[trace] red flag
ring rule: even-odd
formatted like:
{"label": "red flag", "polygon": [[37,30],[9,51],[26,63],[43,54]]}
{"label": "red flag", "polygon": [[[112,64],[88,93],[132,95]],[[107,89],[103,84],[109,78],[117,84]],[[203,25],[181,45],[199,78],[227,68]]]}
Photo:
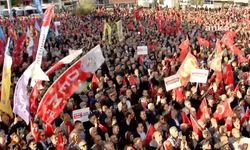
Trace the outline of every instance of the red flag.
{"label": "red flag", "polygon": [[182,120],[182,122],[188,125],[191,125],[191,123],[185,112],[181,112]]}
{"label": "red flag", "polygon": [[37,143],[39,140],[39,129],[37,124],[35,124],[32,120],[30,124],[31,126],[31,133]]}
{"label": "red flag", "polygon": [[234,91],[234,93],[238,93],[236,92],[239,91],[239,84],[241,83],[238,83],[235,88]]}
{"label": "red flag", "polygon": [[234,41],[233,37],[234,38],[235,37],[230,34],[225,33],[222,38],[221,41],[222,43],[229,47],[232,45],[233,45]]}
{"label": "red flag", "polygon": [[179,69],[177,73],[180,79],[183,86],[186,86],[190,79],[190,75],[192,71],[193,70],[198,68],[198,63],[196,57],[194,56],[190,53],[189,52],[185,59],[182,63],[182,64]]}
{"label": "red flag", "polygon": [[193,117],[194,116],[190,115],[190,119],[193,129],[194,132],[198,135],[200,136],[198,137],[202,137],[202,133],[198,123]]}
{"label": "red flag", "polygon": [[142,26],[140,22],[138,25],[138,31],[141,35],[142,31]]}
{"label": "red flag", "polygon": [[233,31],[229,31],[225,33],[226,36],[232,39],[234,39],[236,37],[237,33]]}
{"label": "red flag", "polygon": [[209,112],[207,104],[206,99],[204,98],[201,103],[200,105],[196,116],[197,116],[197,120],[198,119],[204,118],[202,117],[207,113],[208,115]]}
{"label": "red flag", "polygon": [[209,47],[210,46],[210,42],[203,38],[199,37],[197,38],[198,40],[198,42],[200,46],[204,46]]}
{"label": "red flag", "polygon": [[104,126],[102,124],[98,124],[98,126],[101,130],[103,133],[107,133],[108,131],[108,129]]}
{"label": "red flag", "polygon": [[91,77],[94,72],[101,66],[104,61],[104,59],[100,46],[98,45],[86,54],[83,56],[77,61],[58,78],[48,89],[44,95],[39,105],[37,113],[45,123],[51,123],[62,111],[67,103],[68,100],[77,89],[79,85],[89,77]]}
{"label": "red flag", "polygon": [[129,78],[129,82],[131,86],[134,85],[136,85],[136,80],[132,74]]}
{"label": "red flag", "polygon": [[[66,64],[69,64],[70,63],[77,57],[82,53],[82,50],[78,50],[73,52],[72,53],[65,57],[55,64],[48,70],[46,71],[46,75],[49,76],[56,70],[60,68]],[[38,105],[38,98],[37,100],[39,93],[40,95],[39,90],[42,86],[42,81],[38,81],[35,85],[30,94],[30,111],[31,113],[35,113],[37,111]]]}
{"label": "red flag", "polygon": [[231,117],[227,117],[225,123],[226,123],[227,131],[231,131],[232,129],[232,118]]}
{"label": "red flag", "polygon": [[58,139],[56,147],[57,150],[64,150],[63,137],[62,133],[59,133],[58,135]]}
{"label": "red flag", "polygon": [[176,23],[176,31],[177,33],[181,31],[180,30],[181,23],[180,19],[178,15],[175,15]]}
{"label": "red flag", "polygon": [[222,73],[221,71],[215,71],[216,77],[216,85],[218,86],[221,82],[223,80]]}
{"label": "red flag", "polygon": [[138,20],[139,22],[139,12],[140,14],[139,10],[135,10],[134,12],[134,16],[137,22]]}
{"label": "red flag", "polygon": [[127,26],[129,30],[133,30],[134,28],[134,26],[132,22],[130,22]]}
{"label": "red flag", "polygon": [[230,49],[233,53],[233,54],[237,55],[238,59],[238,61],[239,63],[244,62],[246,62],[248,60],[242,56],[241,52],[237,46],[233,45],[230,47]]}
{"label": "red flag", "polygon": [[45,133],[47,137],[49,137],[53,135],[55,128],[50,124],[45,124]]}
{"label": "red flag", "polygon": [[97,89],[99,86],[99,81],[97,77],[96,78],[96,74],[94,74],[92,78],[92,82],[90,83],[92,83],[92,87],[93,89]]}
{"label": "red flag", "polygon": [[250,116],[250,110],[247,106],[247,109],[245,113],[242,117],[240,122],[241,126]]}
{"label": "red flag", "polygon": [[178,61],[183,61],[185,58],[188,52],[189,48],[189,39],[186,39],[186,40],[182,42],[179,46],[179,47],[181,50],[180,55],[178,59],[180,60]]}
{"label": "red flag", "polygon": [[200,25],[202,24],[202,21],[200,17],[198,15],[195,19],[196,23]]}
{"label": "red flag", "polygon": [[154,97],[156,93],[154,87],[154,86],[151,80],[149,81],[150,87],[151,96]]}
{"label": "red flag", "polygon": [[147,132],[145,140],[144,138],[144,143],[145,145],[149,145],[150,141],[151,143],[152,137],[152,136],[155,130],[153,125],[151,124],[150,123],[149,128]]}
{"label": "red flag", "polygon": [[185,97],[185,95],[183,91],[182,87],[177,88],[173,89],[173,93],[176,99],[176,101],[180,102],[181,103],[184,101]]}
{"label": "red flag", "polygon": [[234,77],[232,68],[230,64],[228,64],[227,63],[226,68],[223,75],[224,83],[227,85],[234,84]]}
{"label": "red flag", "polygon": [[139,61],[138,59],[140,65],[144,64],[143,63],[143,56],[141,54],[139,57]]}
{"label": "red flag", "polygon": [[230,106],[227,101],[224,101],[223,104],[221,104],[217,105],[217,109],[216,111],[213,115],[213,116],[216,120],[220,120],[226,117],[231,117],[233,116],[233,112]]}

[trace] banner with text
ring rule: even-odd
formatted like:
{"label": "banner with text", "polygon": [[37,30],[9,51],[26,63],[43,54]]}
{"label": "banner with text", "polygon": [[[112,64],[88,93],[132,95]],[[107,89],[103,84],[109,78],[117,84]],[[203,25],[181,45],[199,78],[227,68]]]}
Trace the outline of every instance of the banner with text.
{"label": "banner with text", "polygon": [[90,113],[90,110],[88,106],[87,108],[86,108],[75,110],[72,112],[73,119],[74,123],[76,121],[87,122],[89,120],[88,117]]}
{"label": "banner with text", "polygon": [[190,82],[205,83],[207,82],[208,75],[209,71],[208,70],[200,69],[196,69],[191,72]]}
{"label": "banner with text", "polygon": [[179,75],[172,75],[172,76],[165,78],[164,79],[165,86],[167,91],[170,91],[171,90],[179,87],[182,86],[181,82],[178,76]]}
{"label": "banner with text", "polygon": [[137,55],[148,55],[148,47],[146,46],[138,46],[137,49]]}
{"label": "banner with text", "polygon": [[88,78],[92,76],[92,75],[103,63],[105,59],[104,58],[101,50],[100,45],[98,45],[82,57],[76,62],[59,77],[49,88],[44,95],[39,105],[38,110],[38,114],[44,122],[49,123],[50,123],[61,113],[68,101],[68,100],[77,89],[80,84]]}

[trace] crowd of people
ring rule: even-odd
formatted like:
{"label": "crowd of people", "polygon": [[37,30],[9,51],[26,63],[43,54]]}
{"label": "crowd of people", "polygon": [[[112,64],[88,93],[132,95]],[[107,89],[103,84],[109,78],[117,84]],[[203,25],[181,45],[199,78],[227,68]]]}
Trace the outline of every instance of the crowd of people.
{"label": "crowd of people", "polygon": [[[250,79],[249,75],[250,37],[250,9],[233,7],[216,9],[196,9],[190,8],[185,10],[169,9],[125,8],[115,7],[111,9],[99,8],[87,15],[73,15],[66,13],[56,14],[52,21],[59,21],[61,25],[57,27],[59,35],[55,34],[55,27],[52,23],[45,45],[45,52],[41,68],[46,71],[55,63],[67,55],[69,49],[76,50],[82,48],[84,54],[100,43],[106,61],[96,73],[98,80],[98,86],[94,87],[91,83],[92,78],[87,79],[77,92],[70,98],[62,113],[52,123],[52,131],[48,132],[46,125],[39,118],[34,116],[34,128],[38,129],[38,140],[31,132],[31,127],[18,116],[11,117],[7,114],[1,111],[0,130],[0,149],[19,150],[24,149],[37,150],[47,150],[59,149],[59,142],[63,144],[64,149],[73,150],[124,150],[168,150],[175,149],[188,150],[201,149],[205,150],[218,149],[246,150],[250,149],[250,116],[248,109],[250,102]],[[39,32],[35,27],[35,22],[39,22],[38,18],[25,17],[17,17],[13,20],[1,19],[0,23],[5,32],[10,35],[15,35],[16,41],[11,52],[13,60],[12,72],[11,99],[12,100],[17,80],[34,59],[39,38]],[[196,58],[200,68],[209,70],[208,80],[206,84],[191,83],[170,91],[165,90],[164,78],[176,74],[182,62],[177,60],[181,52],[179,45],[188,38],[189,40],[189,49]],[[237,33],[233,43],[240,49],[247,61],[240,63],[232,51],[221,42],[223,52],[222,65],[223,80],[216,84],[216,73],[208,67],[214,57],[216,41],[221,38],[228,31],[233,31]],[[72,111],[89,107],[91,111],[87,122],[73,121]],[[227,101],[233,113],[232,117],[228,114],[222,118],[214,118],[213,114],[217,111],[217,106]],[[50,76],[50,81],[44,83],[44,87],[39,96],[40,100],[46,90],[70,65],[67,65]],[[104,20],[112,27],[111,42],[103,40]],[[124,41],[118,40],[115,22],[122,20]],[[136,55],[137,46],[147,45],[149,51],[148,55],[140,56]],[[206,101],[208,110],[201,118],[197,117],[198,111],[203,100]],[[228,65],[232,67],[233,84],[228,84],[227,79],[228,73],[225,69]],[[205,48],[199,44],[197,37],[202,37],[210,42],[210,46]],[[31,36],[34,41],[34,47],[32,53],[28,53],[27,48]],[[158,12],[164,20],[163,29],[159,29],[157,21]],[[183,114],[189,118],[193,118],[198,127],[199,133],[193,123],[188,123]],[[178,16],[180,20],[180,29],[175,21]],[[29,27],[30,37],[25,36]],[[135,15],[134,11],[139,11],[139,15]],[[1,47],[2,56],[5,48]]]}

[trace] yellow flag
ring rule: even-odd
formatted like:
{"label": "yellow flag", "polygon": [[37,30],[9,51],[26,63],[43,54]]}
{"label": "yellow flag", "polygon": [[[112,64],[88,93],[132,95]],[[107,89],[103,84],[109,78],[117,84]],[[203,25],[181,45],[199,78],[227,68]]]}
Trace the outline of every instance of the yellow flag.
{"label": "yellow flag", "polygon": [[0,110],[8,114],[12,117],[13,117],[13,114],[12,109],[10,103],[10,95],[11,77],[11,72],[12,58],[9,54],[9,50],[10,40],[9,38],[6,47],[3,67],[2,76],[1,96],[0,106]]}
{"label": "yellow flag", "polygon": [[120,20],[116,22],[117,28],[118,39],[120,42],[124,40],[123,31],[122,21]]}
{"label": "yellow flag", "polygon": [[106,38],[107,24],[105,20],[104,24],[103,35],[103,36],[102,40],[105,41],[106,39]]}
{"label": "yellow flag", "polygon": [[109,44],[112,44],[111,38],[112,36],[112,29],[110,25],[108,23],[107,26],[108,36]]}

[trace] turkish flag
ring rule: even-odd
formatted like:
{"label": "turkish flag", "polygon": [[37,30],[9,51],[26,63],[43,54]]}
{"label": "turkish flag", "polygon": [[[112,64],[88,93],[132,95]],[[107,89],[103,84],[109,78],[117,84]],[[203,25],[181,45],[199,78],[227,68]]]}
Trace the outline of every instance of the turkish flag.
{"label": "turkish flag", "polygon": [[226,117],[231,117],[233,116],[233,112],[230,106],[227,101],[224,101],[223,104],[221,104],[217,105],[217,109],[216,111],[213,115],[213,116],[216,120],[220,120]]}
{"label": "turkish flag", "polygon": [[198,63],[196,57],[194,56],[190,53],[189,52],[185,59],[182,63],[182,64],[179,69],[177,73],[177,74],[179,77],[181,81],[181,84],[184,86],[186,86],[190,79],[190,75],[192,71],[193,70],[198,68]]}
{"label": "turkish flag", "polygon": [[236,37],[237,33],[233,31],[229,31],[225,33],[226,36],[232,39],[234,39]]}
{"label": "turkish flag", "polygon": [[193,131],[198,135],[200,136],[198,137],[202,137],[202,133],[200,127],[198,123],[193,117],[194,116],[190,115],[191,125],[192,123]]}
{"label": "turkish flag", "polygon": [[182,87],[177,88],[173,89],[173,93],[176,99],[176,101],[180,102],[181,103],[184,101],[185,97],[185,95],[183,91]]}
{"label": "turkish flag", "polygon": [[227,131],[231,131],[232,129],[232,118],[231,117],[227,117],[225,123],[226,123]]}
{"label": "turkish flag", "polygon": [[130,22],[127,26],[129,30],[133,30],[134,28],[134,26],[132,22]]}
{"label": "turkish flag", "polygon": [[176,31],[177,33],[181,31],[180,30],[181,23],[180,19],[178,15],[175,15],[176,23]]}
{"label": "turkish flag", "polygon": [[150,141],[151,143],[152,137],[152,136],[155,130],[153,125],[151,124],[150,123],[149,128],[147,132],[145,140],[144,138],[144,143],[145,145],[149,145]]}
{"label": "turkish flag", "polygon": [[53,135],[55,128],[52,126],[54,125],[52,125],[48,123],[49,124],[45,124],[45,133],[47,137],[49,137]]}
{"label": "turkish flag", "polygon": [[216,85],[218,86],[221,82],[223,80],[222,73],[221,71],[215,71],[216,77],[215,81],[216,79]]}
{"label": "turkish flag", "polygon": [[58,135],[58,139],[56,147],[57,150],[64,150],[63,137],[62,133],[59,133]]}
{"label": "turkish flag", "polygon": [[183,61],[185,58],[189,50],[189,39],[186,39],[186,40],[182,42],[179,46],[179,47],[181,50],[180,55],[178,59],[180,60],[178,61]]}
{"label": "turkish flag", "polygon": [[140,14],[139,10],[135,10],[134,12],[134,16],[137,22],[138,20],[139,22],[139,12]]}
{"label": "turkish flag", "polygon": [[132,74],[129,78],[129,82],[131,86],[134,85],[136,85],[136,80]]}
{"label": "turkish flag", "polygon": [[233,45],[230,47],[230,49],[233,53],[234,54],[238,56],[238,61],[239,63],[244,62],[248,61],[247,60],[247,59],[243,57],[240,50],[237,46]]}
{"label": "turkish flag", "polygon": [[103,125],[99,123],[98,126],[101,130],[103,133],[107,133],[108,131],[108,129]]}
{"label": "turkish flag", "polygon": [[232,45],[233,45],[234,41],[233,39],[225,35],[224,35],[221,40],[222,43],[229,47]]}
{"label": "turkish flag", "polygon": [[200,105],[196,116],[197,116],[197,119],[199,119],[203,118],[205,114],[209,114],[209,109],[208,108],[206,99],[204,98],[201,103]]}
{"label": "turkish flag", "polygon": [[227,85],[234,84],[234,77],[232,68],[230,64],[228,64],[227,63],[226,68],[223,75],[224,83]]}
{"label": "turkish flag", "polygon": [[199,37],[197,39],[200,46],[204,46],[209,47],[210,46],[210,42],[203,38]]}
{"label": "turkish flag", "polygon": [[139,60],[138,61],[141,66],[143,63],[143,56],[139,56]]}
{"label": "turkish flag", "polygon": [[241,126],[250,116],[250,110],[247,106],[247,109],[245,113],[242,117],[240,122]]}
{"label": "turkish flag", "polygon": [[39,131],[38,124],[36,127],[35,124],[32,120],[30,124],[31,128],[31,133],[37,143],[39,140],[39,132],[38,129]]}
{"label": "turkish flag", "polygon": [[99,86],[99,81],[97,77],[96,78],[96,74],[95,73],[92,77],[92,81],[91,84],[92,82],[92,87],[93,89],[97,89]]}
{"label": "turkish flag", "polygon": [[182,122],[188,125],[191,125],[191,123],[185,112],[181,112]]}

